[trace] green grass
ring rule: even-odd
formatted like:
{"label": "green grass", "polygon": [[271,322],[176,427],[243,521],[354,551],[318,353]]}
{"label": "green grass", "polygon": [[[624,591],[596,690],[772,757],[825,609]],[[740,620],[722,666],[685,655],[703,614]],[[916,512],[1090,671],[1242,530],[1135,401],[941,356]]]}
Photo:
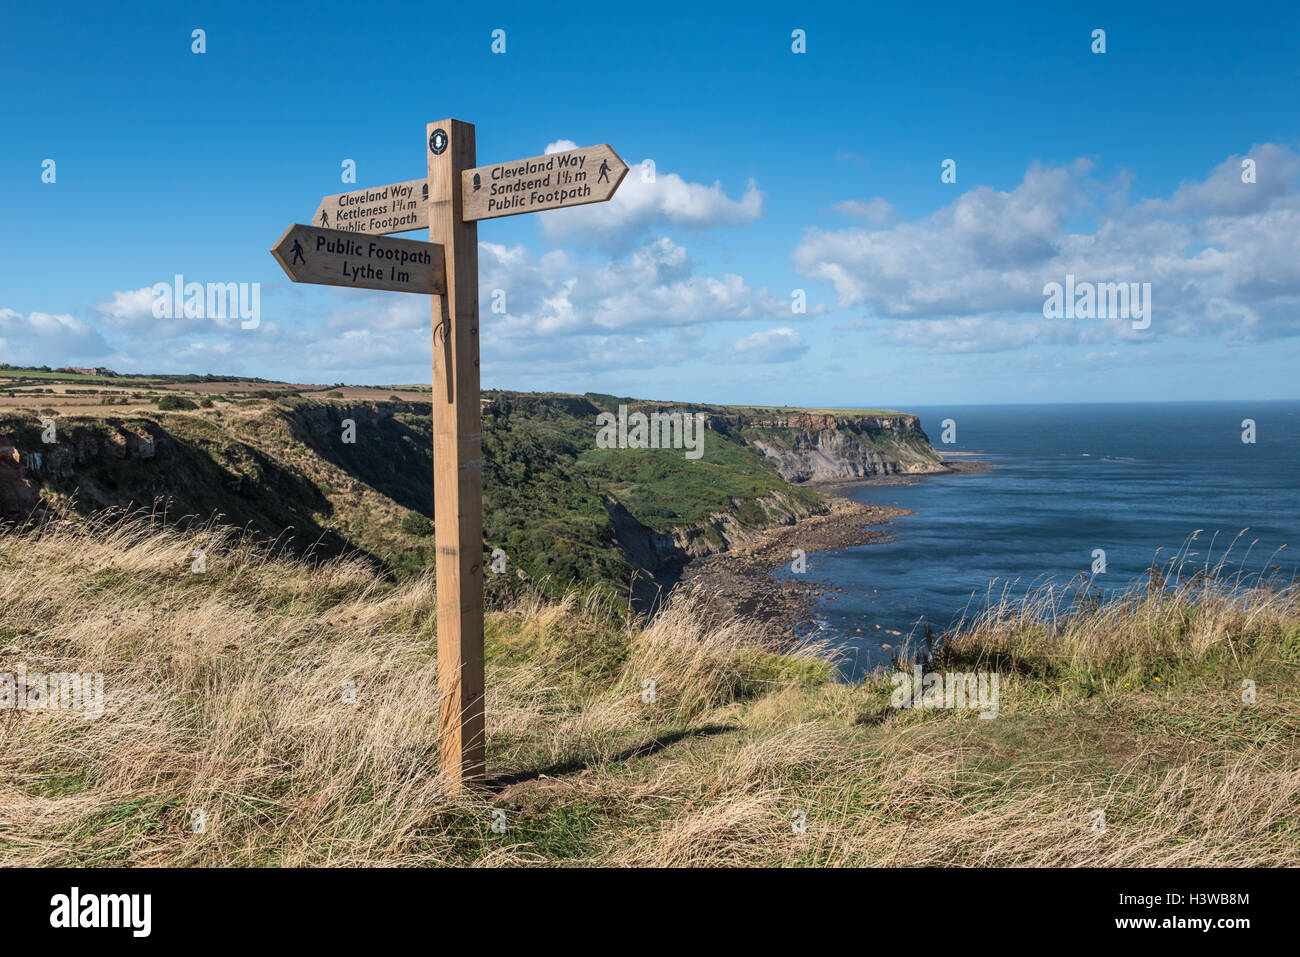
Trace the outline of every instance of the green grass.
{"label": "green grass", "polygon": [[132,376],[110,377],[70,373],[45,372],[33,370],[14,370],[0,370],[0,378],[53,380],[81,384],[120,385],[124,386],[153,384],[156,380],[152,377],[144,376]]}
{"label": "green grass", "polygon": [[[676,524],[700,522],[714,512],[731,510],[733,498],[753,501],[780,491],[805,504],[813,504],[819,497],[809,490],[792,488],[777,475],[761,456],[731,438],[706,430],[701,459],[687,459],[680,449],[588,449],[578,457],[578,466],[589,480],[611,492],[642,524],[659,531]],[[751,514],[756,524],[768,524],[760,509]]]}

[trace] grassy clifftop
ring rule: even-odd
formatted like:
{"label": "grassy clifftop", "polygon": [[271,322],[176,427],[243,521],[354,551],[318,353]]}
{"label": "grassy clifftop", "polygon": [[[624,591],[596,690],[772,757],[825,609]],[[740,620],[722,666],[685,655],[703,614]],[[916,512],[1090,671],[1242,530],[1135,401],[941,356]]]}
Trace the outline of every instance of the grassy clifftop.
{"label": "grassy clifftop", "polygon": [[[142,523],[94,522],[0,536],[0,674],[66,672],[103,674],[103,716],[34,708],[0,710],[0,865],[697,864],[798,865],[1300,865],[1300,599],[1295,586],[1240,588],[1208,578],[1152,587],[1110,605],[1084,601],[1049,626],[1024,608],[1002,607],[943,649],[928,669],[996,673],[1001,697],[994,720],[967,710],[894,707],[890,680],[838,685],[818,653],[778,654],[757,623],[715,617],[704,597],[683,598],[650,625],[575,600],[524,603],[488,614],[488,791],[469,797],[449,797],[437,776],[433,584],[423,575],[394,584],[355,560],[309,565],[207,527],[180,531]],[[196,547],[208,556],[204,574],[190,571]]]}

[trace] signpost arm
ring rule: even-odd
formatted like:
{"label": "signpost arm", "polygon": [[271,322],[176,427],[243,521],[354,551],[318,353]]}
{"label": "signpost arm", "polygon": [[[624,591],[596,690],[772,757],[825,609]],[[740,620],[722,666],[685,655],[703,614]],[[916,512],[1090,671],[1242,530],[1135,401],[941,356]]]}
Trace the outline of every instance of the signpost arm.
{"label": "signpost arm", "polygon": [[482,431],[480,405],[477,223],[462,219],[462,171],[476,164],[475,126],[449,119],[429,124],[426,131],[430,240],[445,249],[446,294],[432,298],[433,351],[432,402],[437,608],[437,642],[441,772],[456,786],[482,783],[485,768],[482,524]]}

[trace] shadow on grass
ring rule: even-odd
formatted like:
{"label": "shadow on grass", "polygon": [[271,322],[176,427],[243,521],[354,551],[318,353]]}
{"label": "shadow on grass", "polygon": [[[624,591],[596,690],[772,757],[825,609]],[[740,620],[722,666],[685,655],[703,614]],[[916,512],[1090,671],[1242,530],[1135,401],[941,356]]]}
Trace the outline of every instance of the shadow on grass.
{"label": "shadow on grass", "polygon": [[486,781],[487,788],[492,791],[499,791],[509,786],[546,777],[557,777],[577,773],[595,766],[623,762],[636,758],[650,756],[686,738],[708,737],[738,730],[736,725],[713,724],[695,728],[678,730],[661,735],[602,760],[573,760],[557,763],[537,770],[513,772],[491,776]]}

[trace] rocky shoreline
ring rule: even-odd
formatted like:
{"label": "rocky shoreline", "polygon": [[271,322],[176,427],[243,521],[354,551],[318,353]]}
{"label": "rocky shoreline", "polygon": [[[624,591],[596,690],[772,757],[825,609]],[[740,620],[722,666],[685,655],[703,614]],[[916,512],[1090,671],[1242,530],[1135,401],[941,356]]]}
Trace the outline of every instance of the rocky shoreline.
{"label": "rocky shoreline", "polygon": [[940,475],[985,473],[993,469],[992,464],[983,460],[950,459],[944,458],[944,471],[923,473],[911,472],[902,472],[845,480],[832,480],[806,483],[806,486],[828,495],[841,495],[849,490],[865,486],[883,486],[910,485],[924,479]]}
{"label": "rocky shoreline", "polygon": [[687,563],[675,588],[705,591],[722,613],[757,618],[775,626],[781,632],[791,637],[806,632],[813,624],[812,610],[818,598],[843,591],[832,584],[807,577],[778,578],[771,572],[780,565],[792,565],[796,548],[806,554],[892,540],[892,534],[885,528],[894,518],[911,513],[906,509],[862,503],[841,497],[832,497],[828,513],[811,516],[793,524],[757,532],[729,550]]}
{"label": "rocky shoreline", "polygon": [[[913,513],[908,508],[864,503],[845,497],[850,488],[910,484],[929,475],[897,474],[856,480],[807,483],[830,498],[828,512],[807,517],[794,523],[757,532],[727,550],[687,563],[673,589],[705,592],[720,613],[759,619],[790,639],[806,634],[814,627],[813,610],[818,600],[844,591],[833,584],[802,575],[797,578],[778,577],[772,572],[781,565],[791,566],[796,548],[806,554],[891,541],[895,539],[888,527],[895,518]],[[946,472],[929,474],[978,473],[990,471],[993,466],[986,462],[945,460]]]}

